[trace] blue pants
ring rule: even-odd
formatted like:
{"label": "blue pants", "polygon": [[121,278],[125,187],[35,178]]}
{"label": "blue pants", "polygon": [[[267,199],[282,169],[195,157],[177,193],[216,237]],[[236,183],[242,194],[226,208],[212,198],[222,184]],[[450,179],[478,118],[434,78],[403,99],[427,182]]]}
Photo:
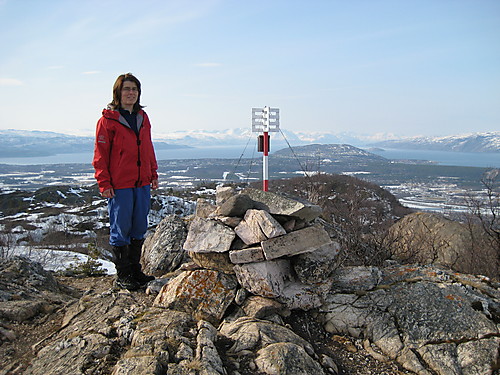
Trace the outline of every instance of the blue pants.
{"label": "blue pants", "polygon": [[108,210],[110,221],[110,238],[109,243],[113,246],[122,246],[129,245],[132,238],[139,240],[143,240],[148,227],[148,216],[151,202],[150,189],[150,185],[136,188],[116,189],[114,198],[108,199]]}

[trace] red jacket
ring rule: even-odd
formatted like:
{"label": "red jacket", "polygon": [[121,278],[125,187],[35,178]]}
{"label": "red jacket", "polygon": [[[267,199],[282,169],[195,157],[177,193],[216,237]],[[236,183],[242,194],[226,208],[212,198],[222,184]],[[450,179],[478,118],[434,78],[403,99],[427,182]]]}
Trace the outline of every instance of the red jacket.
{"label": "red jacket", "polygon": [[117,110],[105,109],[97,123],[94,156],[92,164],[95,169],[95,176],[101,192],[111,188],[118,189],[147,186],[154,180],[158,179],[157,170],[157,164],[151,137],[151,126],[147,114],[141,109],[137,115],[137,127],[139,131],[138,137]]}

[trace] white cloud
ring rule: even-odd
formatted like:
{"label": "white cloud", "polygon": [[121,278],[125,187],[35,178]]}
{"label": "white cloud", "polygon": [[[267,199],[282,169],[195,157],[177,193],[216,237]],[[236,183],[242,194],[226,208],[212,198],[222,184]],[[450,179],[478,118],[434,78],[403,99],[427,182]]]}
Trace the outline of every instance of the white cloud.
{"label": "white cloud", "polygon": [[9,78],[0,78],[0,86],[22,86],[23,84],[23,82],[17,79]]}

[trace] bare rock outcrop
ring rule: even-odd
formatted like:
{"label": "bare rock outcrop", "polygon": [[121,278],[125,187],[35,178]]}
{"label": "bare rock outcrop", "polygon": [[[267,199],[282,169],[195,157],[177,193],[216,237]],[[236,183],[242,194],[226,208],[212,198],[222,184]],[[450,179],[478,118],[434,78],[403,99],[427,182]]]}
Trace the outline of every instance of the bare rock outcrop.
{"label": "bare rock outcrop", "polygon": [[32,262],[26,258],[18,257],[14,257],[8,259],[0,258],[0,320],[23,321],[30,319],[40,314],[46,314],[76,298],[75,292],[61,286],[51,273],[43,269],[39,263]]}
{"label": "bare rock outcrop", "polygon": [[[335,261],[340,247],[315,222],[318,212],[312,204],[289,202],[283,197],[246,190],[239,194],[230,189],[218,189],[221,195],[216,206],[206,205],[192,221],[183,248],[190,253],[193,262],[184,264],[168,277],[151,305],[140,304],[138,298],[142,292],[109,291],[99,294],[89,294],[68,306],[61,328],[51,338],[37,345],[38,353],[27,374],[61,373],[82,374],[208,374],[212,375],[243,374],[339,374],[336,360],[295,332],[285,321],[296,311],[307,311],[324,329],[326,336],[345,335],[363,342],[363,349],[379,361],[398,364],[402,373],[425,375],[497,375],[499,370],[500,322],[500,285],[488,279],[449,271],[438,266],[403,266],[393,261],[382,267],[336,267]],[[161,233],[180,229],[165,225],[158,228],[152,245],[161,253],[161,238],[175,238],[175,233]],[[245,221],[248,228],[241,232],[235,228]],[[221,211],[239,216],[221,216]],[[257,235],[252,237],[247,234],[256,231]]]}
{"label": "bare rock outcrop", "polygon": [[431,266],[404,266],[396,265],[379,269],[372,267],[356,267],[342,271],[340,281],[333,279],[332,287],[320,309],[326,330],[334,334],[344,334],[365,339],[367,347],[383,354],[388,359],[395,360],[405,368],[417,374],[491,374],[499,365],[498,360],[500,340],[500,291],[497,285],[482,278],[464,275]]}
{"label": "bare rock outcrop", "polygon": [[467,224],[449,219],[438,213],[418,212],[406,216],[394,224],[390,229],[390,235],[393,240],[392,251],[396,258],[405,262],[425,264],[430,263],[452,268],[465,273],[478,273],[490,275],[499,275],[498,263],[490,261],[496,257],[494,247],[488,246],[488,242],[483,229],[471,222]]}

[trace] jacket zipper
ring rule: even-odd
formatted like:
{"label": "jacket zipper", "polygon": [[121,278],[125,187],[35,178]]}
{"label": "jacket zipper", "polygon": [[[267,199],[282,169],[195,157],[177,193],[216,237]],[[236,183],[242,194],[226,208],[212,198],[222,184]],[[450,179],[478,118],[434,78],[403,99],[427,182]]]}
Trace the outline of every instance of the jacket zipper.
{"label": "jacket zipper", "polygon": [[136,187],[139,187],[141,179],[141,164],[140,149],[141,141],[139,137],[139,135],[137,135],[137,139],[138,157],[137,163],[138,169],[138,178],[136,182]]}

